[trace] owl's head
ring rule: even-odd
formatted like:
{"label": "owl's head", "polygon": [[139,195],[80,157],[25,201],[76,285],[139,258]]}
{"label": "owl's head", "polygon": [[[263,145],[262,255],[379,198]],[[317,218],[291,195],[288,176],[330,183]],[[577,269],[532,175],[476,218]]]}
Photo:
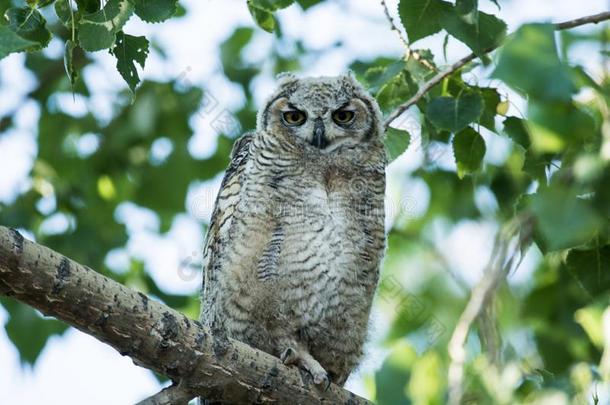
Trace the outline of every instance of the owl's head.
{"label": "owl's head", "polygon": [[380,109],[375,101],[351,74],[334,77],[322,77],[300,78],[290,74],[279,76],[279,87],[268,100],[266,105],[259,113],[257,123],[258,130],[263,130],[270,134],[309,144],[323,152],[331,152],[341,145],[365,142],[378,139],[382,133],[382,122]]}

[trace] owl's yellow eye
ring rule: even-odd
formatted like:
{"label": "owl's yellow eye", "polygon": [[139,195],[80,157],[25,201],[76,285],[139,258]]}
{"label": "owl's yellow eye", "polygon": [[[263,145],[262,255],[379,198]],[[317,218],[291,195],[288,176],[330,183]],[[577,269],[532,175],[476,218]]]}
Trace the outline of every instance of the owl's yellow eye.
{"label": "owl's yellow eye", "polygon": [[332,117],[336,124],[343,125],[350,123],[353,119],[355,115],[354,111],[343,109],[339,109],[341,110],[338,110],[333,113]]}
{"label": "owl's yellow eye", "polygon": [[284,122],[288,125],[294,126],[303,124],[305,121],[306,117],[304,113],[298,110],[290,110],[289,111],[285,111],[282,115]]}

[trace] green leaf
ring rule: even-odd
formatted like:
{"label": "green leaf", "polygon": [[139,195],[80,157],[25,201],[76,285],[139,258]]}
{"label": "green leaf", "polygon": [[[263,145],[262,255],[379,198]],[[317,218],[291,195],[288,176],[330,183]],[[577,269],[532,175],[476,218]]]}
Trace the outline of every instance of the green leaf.
{"label": "green leaf", "polygon": [[478,88],[484,102],[484,109],[479,121],[481,125],[494,132],[496,131],[495,120],[497,113],[497,109],[498,105],[501,101],[500,95],[496,88]]}
{"label": "green leaf", "polygon": [[119,31],[117,35],[115,46],[111,52],[117,59],[116,68],[128,85],[133,93],[135,93],[135,87],[139,84],[140,80],[135,63],[137,62],[143,69],[149,52],[149,41],[143,36],[132,36]]}
{"label": "green leaf", "polygon": [[[84,14],[85,13],[93,13],[99,10],[100,10],[101,5],[100,0],[76,0],[76,3],[79,11]],[[59,2],[65,2],[65,0],[56,0]]]}
{"label": "green leaf", "polygon": [[46,6],[54,2],[56,0],[26,0],[26,2],[30,7],[34,7],[41,8]]}
{"label": "green leaf", "polygon": [[77,19],[78,15],[76,11],[72,9],[71,2],[67,0],[57,0],[54,5],[55,12],[58,18],[66,28],[71,29],[72,27],[72,15],[75,19],[75,27],[77,24]]}
{"label": "green leaf", "polygon": [[602,247],[598,247],[588,250],[571,249],[566,260],[566,267],[579,281],[581,286],[592,296],[605,293],[610,289],[610,246],[607,245]]}
{"label": "green leaf", "polygon": [[484,157],[486,149],[485,143],[480,134],[470,127],[468,127],[456,134],[453,140],[453,153],[457,166],[458,176],[462,179],[466,174],[476,172],[480,167]]}
{"label": "green leaf", "polygon": [[474,122],[480,117],[483,111],[483,101],[480,95],[474,92],[461,92],[457,97],[445,96],[434,98],[428,104],[426,111],[426,117],[438,128],[453,132],[457,132],[465,128],[469,123]]}
{"label": "green leaf", "polygon": [[44,347],[49,337],[63,333],[67,329],[67,325],[54,319],[44,318],[38,314],[35,310],[28,306],[17,302],[2,299],[2,303],[11,317],[4,327],[9,338],[18,349],[21,361],[28,364],[33,365]]}
{"label": "green leaf", "polygon": [[402,72],[406,65],[403,60],[399,60],[387,66],[375,66],[370,68],[365,72],[364,76],[367,83],[368,83],[369,91],[373,93],[377,93],[381,88],[384,85],[389,81]]}
{"label": "green leaf", "polygon": [[73,52],[77,45],[71,40],[67,40],[65,45],[64,58],[64,67],[70,81],[73,88],[78,78],[78,72],[75,70],[73,62]]}
{"label": "green leaf", "polygon": [[307,10],[312,7],[320,3],[323,0],[296,0],[296,2],[304,9],[302,10]]}
{"label": "green leaf", "polygon": [[409,73],[405,70],[404,70],[394,77],[381,88],[377,94],[376,98],[383,113],[387,113],[394,109],[397,106],[415,94],[417,90],[417,86],[413,81]]}
{"label": "green leaf", "polygon": [[285,8],[293,4],[295,0],[248,0],[248,4],[249,3],[258,8],[272,12]]}
{"label": "green leaf", "polygon": [[8,28],[24,39],[35,43],[36,44],[26,50],[28,51],[41,49],[47,46],[51,38],[51,34],[46,27],[46,21],[42,15],[34,8],[22,7],[24,8],[18,8],[14,7],[7,10],[5,16],[8,20]]}
{"label": "green leaf", "polygon": [[268,32],[272,33],[275,29],[277,25],[273,13],[276,11],[287,7],[294,3],[294,0],[248,0],[247,4],[251,15],[259,27]]}
{"label": "green leaf", "polygon": [[411,370],[417,359],[417,352],[404,339],[396,344],[389,355],[384,361],[380,369],[375,374],[376,397],[374,402],[380,405],[391,405],[396,404],[409,405],[413,402],[407,397],[406,388],[411,374]]}
{"label": "green leaf", "polygon": [[404,152],[405,152],[409,145],[411,137],[407,131],[400,129],[389,127],[385,134],[384,141],[385,147],[388,157],[388,163],[390,163],[400,156]]}
{"label": "green leaf", "polygon": [[108,0],[104,8],[101,10],[91,14],[83,15],[79,22],[79,43],[82,48],[88,51],[97,51],[109,48],[116,42],[116,35],[131,16],[134,10],[133,3],[129,0]]}
{"label": "green leaf", "polygon": [[530,149],[525,152],[524,157],[524,161],[522,171],[528,175],[532,179],[538,181],[540,185],[547,185],[547,168],[550,163],[548,158],[544,158],[544,156],[536,153]]}
{"label": "green leaf", "polygon": [[513,88],[525,92],[532,99],[547,101],[559,100],[564,101],[569,101],[576,88],[569,69],[558,57],[554,33],[554,26],[550,24],[528,24],[520,27],[501,49],[497,66],[492,75],[500,79]]}
{"label": "green leaf", "polygon": [[257,25],[264,30],[271,33],[275,30],[276,24],[275,19],[272,12],[266,10],[257,6],[253,5],[251,1],[248,1],[248,7],[249,11]]}
{"label": "green leaf", "polygon": [[504,131],[512,140],[514,142],[520,145],[526,150],[530,147],[530,142],[529,135],[527,130],[525,121],[516,117],[507,117],[503,122],[504,127]]}
{"label": "green leaf", "polygon": [[478,24],[478,0],[456,0],[455,7],[455,11],[458,16],[468,24]]}
{"label": "green leaf", "polygon": [[539,102],[531,100],[528,106],[528,123],[527,128],[530,135],[533,148],[539,152],[546,152],[551,153],[560,152],[570,145],[581,145],[587,142],[590,138],[595,136],[595,124],[592,117],[572,103],[556,102]]}
{"label": "green leaf", "polygon": [[[594,281],[593,288],[599,289],[601,287],[606,291],[610,286],[610,254],[610,249],[606,246],[604,254],[596,250],[592,252],[593,259],[581,257],[573,258],[573,253],[579,255],[583,253],[590,253],[575,250],[571,250],[566,263],[568,268],[578,279],[581,285],[586,289],[585,281]],[[606,306],[593,304],[587,307],[577,310],[574,315],[575,319],[583,328],[589,337],[592,343],[600,349],[604,349],[603,314]],[[602,257],[605,262],[602,269]],[[592,263],[594,267],[589,267]],[[586,277],[583,280],[582,276]],[[586,290],[590,293],[592,291]]]}
{"label": "green leaf", "polygon": [[603,223],[591,206],[589,202],[578,197],[576,192],[568,189],[555,187],[547,187],[539,190],[531,199],[531,206],[537,220],[537,227],[549,251],[569,248],[585,244],[594,237]]}
{"label": "green leaf", "polygon": [[133,0],[135,4],[135,12],[143,21],[154,23],[164,21],[176,14],[178,0]]}
{"label": "green leaf", "polygon": [[408,36],[410,42],[413,43],[418,40],[436,33],[442,29],[440,20],[443,13],[452,10],[452,5],[448,2],[440,0],[400,0],[398,7],[399,16]]}
{"label": "green leaf", "polygon": [[0,59],[1,59],[14,52],[20,52],[35,48],[35,47],[39,45],[35,42],[26,39],[18,35],[13,31],[7,27],[0,25]]}
{"label": "green leaf", "polygon": [[507,27],[503,21],[492,15],[481,12],[476,12],[476,21],[469,23],[468,20],[459,15],[457,11],[454,9],[444,11],[441,20],[441,26],[447,30],[451,35],[465,44],[478,56],[483,56],[490,50],[499,45],[506,35]]}

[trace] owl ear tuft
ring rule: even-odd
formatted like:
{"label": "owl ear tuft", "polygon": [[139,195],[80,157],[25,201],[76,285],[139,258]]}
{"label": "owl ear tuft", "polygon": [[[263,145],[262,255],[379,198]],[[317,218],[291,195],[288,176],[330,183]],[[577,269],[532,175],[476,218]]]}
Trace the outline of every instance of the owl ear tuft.
{"label": "owl ear tuft", "polygon": [[342,79],[344,83],[353,85],[354,86],[359,87],[361,86],[356,77],[353,71],[350,68],[342,77]]}
{"label": "owl ear tuft", "polygon": [[278,82],[278,86],[281,87],[288,85],[295,82],[299,80],[299,78],[294,74],[290,72],[280,72],[276,77],[276,78]]}

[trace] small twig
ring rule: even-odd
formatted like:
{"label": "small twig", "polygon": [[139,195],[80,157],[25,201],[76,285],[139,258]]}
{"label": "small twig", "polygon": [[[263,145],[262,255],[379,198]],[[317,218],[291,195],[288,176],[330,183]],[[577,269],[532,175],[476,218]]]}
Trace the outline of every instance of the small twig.
{"label": "small twig", "polygon": [[610,12],[604,12],[597,14],[563,22],[555,24],[555,30],[564,30],[591,23],[597,24],[598,23],[610,19]]}
{"label": "small twig", "polygon": [[426,60],[422,56],[418,51],[412,50],[407,39],[403,35],[401,30],[397,26],[394,21],[393,17],[391,16],[385,0],[381,0],[381,4],[384,10],[384,13],[386,18],[390,24],[391,30],[396,32],[400,40],[403,44],[405,48],[405,59],[412,57],[428,69],[436,71],[436,67]]}
{"label": "small twig", "polygon": [[448,69],[441,71],[421,86],[415,95],[392,111],[384,121],[384,126],[386,130],[394,120],[410,107],[415,104],[431,89],[439,83],[445,78],[453,73],[477,57],[475,54],[470,54],[451,65]]}
{"label": "small twig", "polygon": [[[491,256],[484,275],[472,291],[469,301],[460,317],[449,342],[448,347],[450,362],[448,373],[449,397],[448,404],[453,405],[459,405],[462,399],[463,391],[463,385],[464,365],[466,357],[465,343],[473,323],[485,310],[498,286],[510,272],[514,268],[519,266],[532,239],[532,219],[527,216],[512,221],[497,234]],[[513,252],[508,256],[509,246],[518,231],[519,237]],[[484,322],[489,323],[492,319],[487,318]],[[496,357],[497,353],[491,353],[492,357]],[[519,260],[515,261],[518,255]]]}
{"label": "small twig", "polygon": [[172,385],[165,388],[156,394],[137,403],[136,405],[187,405],[190,400],[196,396],[188,391],[180,385]]}
{"label": "small twig", "polygon": [[381,4],[384,10],[384,15],[385,13],[386,18],[390,24],[391,28],[391,30],[396,31],[397,34],[400,40],[403,44],[405,47],[407,51],[407,53],[411,53],[410,46],[407,40],[403,35],[401,31],[396,25],[391,15],[390,14],[385,0],[381,0]]}
{"label": "small twig", "polygon": [[[392,111],[384,121],[384,126],[386,130],[394,120],[410,107],[415,104],[431,89],[447,77],[473,60],[478,57],[473,53],[466,56],[454,63],[447,69],[439,72],[422,86],[415,95]],[[601,13],[555,24],[556,30],[563,30],[591,23],[598,23],[610,19],[610,11]],[[498,48],[499,45],[484,50],[483,54],[489,53]]]}

